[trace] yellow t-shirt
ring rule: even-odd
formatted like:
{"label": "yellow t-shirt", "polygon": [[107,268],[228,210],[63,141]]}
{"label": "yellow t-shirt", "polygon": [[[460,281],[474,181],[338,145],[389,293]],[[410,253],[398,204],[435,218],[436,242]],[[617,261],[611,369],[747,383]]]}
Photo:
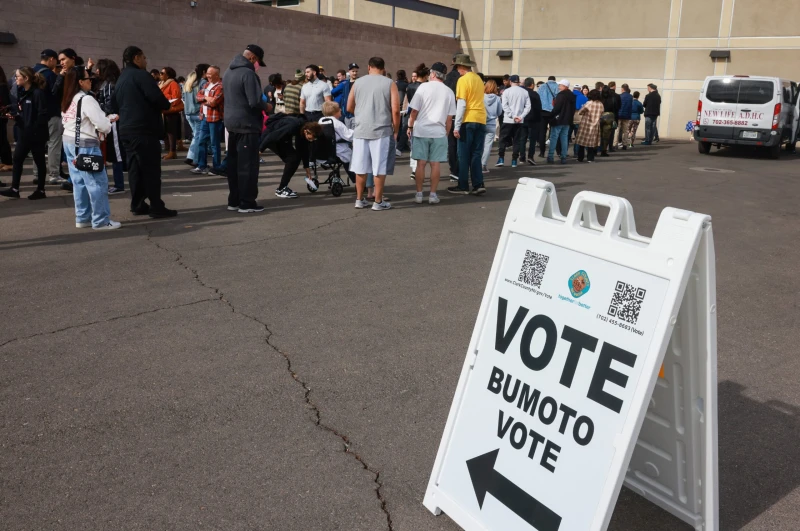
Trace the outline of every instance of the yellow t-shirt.
{"label": "yellow t-shirt", "polygon": [[468,72],[458,79],[456,91],[456,100],[463,99],[466,103],[466,108],[463,120],[463,123],[475,123],[486,124],[486,112],[484,102],[484,85],[479,76],[473,72]]}

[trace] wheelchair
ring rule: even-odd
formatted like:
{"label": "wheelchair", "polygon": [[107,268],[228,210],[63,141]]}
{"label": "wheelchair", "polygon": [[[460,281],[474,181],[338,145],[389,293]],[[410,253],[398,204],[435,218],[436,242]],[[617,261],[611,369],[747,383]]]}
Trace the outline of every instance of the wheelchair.
{"label": "wheelchair", "polygon": [[[333,196],[338,197],[342,195],[344,187],[353,185],[348,172],[344,168],[345,163],[339,159],[336,153],[336,147],[337,141],[332,120],[336,118],[324,117],[318,122],[322,128],[322,136],[311,143],[310,150],[311,160],[316,162],[312,164],[313,172],[313,182],[317,187],[317,191],[307,184],[308,191],[313,193],[317,192],[320,186],[327,184]],[[326,180],[319,182],[318,167],[329,172]],[[342,172],[346,173],[343,179]]]}

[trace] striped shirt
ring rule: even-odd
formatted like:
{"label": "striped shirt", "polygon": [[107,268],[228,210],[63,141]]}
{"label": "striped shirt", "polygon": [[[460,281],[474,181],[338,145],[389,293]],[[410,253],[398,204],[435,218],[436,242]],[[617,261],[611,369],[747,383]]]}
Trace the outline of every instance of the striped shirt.
{"label": "striped shirt", "polygon": [[284,88],[283,92],[285,107],[285,113],[289,114],[300,115],[300,98],[302,87],[300,84],[294,85],[289,84]]}

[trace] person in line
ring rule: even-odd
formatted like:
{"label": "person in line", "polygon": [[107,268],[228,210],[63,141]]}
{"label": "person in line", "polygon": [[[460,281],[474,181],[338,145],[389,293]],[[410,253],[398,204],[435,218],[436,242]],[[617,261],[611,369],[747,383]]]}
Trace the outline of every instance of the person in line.
{"label": "person in line", "polygon": [[[406,93],[406,98],[409,105],[415,96],[416,92],[422,84],[428,82],[430,74],[430,70],[424,63],[420,63],[412,74],[412,81],[407,88]],[[413,141],[412,143],[412,148],[409,160],[411,171],[411,179],[416,182],[416,176],[417,162],[413,156]],[[406,123],[406,131],[407,127],[408,114],[402,116]]]}
{"label": "person in line", "polygon": [[62,147],[61,142],[62,135],[60,101],[53,92],[58,76],[55,72],[58,55],[53,49],[46,49],[41,52],[40,63],[33,67],[34,72],[43,76],[47,82],[46,95],[48,110],[48,130],[49,134],[47,158],[47,171],[50,184],[62,184],[66,179],[61,176],[61,155]]}
{"label": "person in line", "polygon": [[348,73],[349,77],[344,77],[340,82],[335,89],[331,91],[332,96],[339,105],[342,110],[343,120],[346,126],[352,130],[354,126],[353,115],[346,110],[350,92],[354,83],[358,77],[359,66],[355,63],[351,63],[348,67]]}
{"label": "person in line", "polygon": [[5,119],[14,118],[19,129],[19,136],[16,143],[13,156],[12,183],[10,188],[0,191],[0,196],[20,199],[19,189],[23,170],[23,165],[29,153],[32,154],[37,173],[37,189],[27,198],[31,200],[46,199],[45,186],[46,167],[45,152],[49,134],[48,130],[49,116],[46,91],[47,83],[43,76],[34,72],[31,67],[22,67],[15,72],[15,79],[17,87],[17,106],[5,114]]}
{"label": "person in line", "polygon": [[315,138],[321,135],[322,129],[317,122],[306,122],[304,118],[285,114],[275,114],[267,121],[266,128],[261,137],[259,147],[261,152],[269,148],[284,162],[284,168],[279,185],[275,193],[278,198],[297,198],[298,194],[289,188],[289,183],[300,164],[302,158],[295,147],[298,143],[298,136],[304,136],[304,145],[310,142],[309,137]]}
{"label": "person in line", "polygon": [[656,85],[651,83],[647,85],[648,94],[645,96],[643,104],[645,120],[645,139],[641,145],[650,145],[655,142],[658,142],[657,120],[660,115],[661,98]]}
{"label": "person in line", "polygon": [[503,114],[503,108],[501,99],[498,95],[498,87],[494,80],[489,79],[484,85],[484,104],[487,114],[483,152],[481,161],[483,173],[489,173],[487,165],[496,132],[497,118]]}
{"label": "person in line", "polygon": [[628,137],[630,126],[630,122],[632,114],[632,107],[633,97],[631,96],[630,89],[628,84],[623,84],[621,88],[623,92],[618,96],[620,100],[620,108],[618,114],[618,128],[619,132],[617,140],[619,149],[620,148],[625,151],[630,143]]}
{"label": "person in line", "polygon": [[[447,188],[449,193],[463,195],[470,194],[477,195],[482,195],[486,193],[481,165],[481,159],[485,137],[486,112],[483,101],[484,88],[480,77],[472,71],[472,64],[469,54],[457,54],[454,62],[458,71],[461,76],[458,81],[456,91],[457,111],[454,136],[458,139],[459,176],[458,185]],[[471,177],[473,188],[469,191],[469,183]]]}
{"label": "person in line", "polygon": [[[448,137],[448,159],[450,174],[450,182],[458,182],[459,178],[458,140],[455,135],[456,131],[454,126]],[[445,84],[456,95],[457,85],[461,75],[455,62],[459,54],[455,54],[452,59],[452,69],[446,77]]]}
{"label": "person in line", "polygon": [[[7,124],[8,124],[7,111],[11,106],[11,94],[9,84],[4,71],[0,65],[0,172],[5,171],[11,171],[13,168],[13,159],[7,133],[8,129]],[[0,180],[0,187],[6,186]]]}
{"label": "person in line", "polygon": [[171,105],[147,70],[147,59],[143,51],[135,46],[128,46],[123,53],[124,66],[114,91],[111,108],[112,113],[120,116],[119,125],[119,135],[125,150],[131,194],[131,212],[135,215],[148,215],[152,218],[164,218],[177,216],[177,211],[166,208],[161,196],[161,152],[160,141],[164,133],[162,111],[169,109]]}
{"label": "person in line", "polygon": [[[117,127],[117,119],[111,122],[110,132],[105,135],[105,150],[106,160],[112,163],[114,185],[108,189],[108,195],[123,194],[125,190],[124,167],[125,154]],[[97,95],[97,101],[101,109],[108,116],[112,115],[111,108],[115,87],[121,73],[119,68],[115,61],[106,58],[102,69],[100,69],[100,61],[98,61],[98,69],[101,83]]]}
{"label": "person in line", "polygon": [[187,120],[192,131],[192,139],[184,163],[193,166],[199,165],[198,154],[199,145],[198,141],[200,118],[201,104],[196,98],[207,82],[206,76],[209,65],[202,63],[197,65],[193,71],[189,74],[183,87],[182,97],[184,105],[184,110]]}
{"label": "person in line", "polygon": [[259,143],[263,120],[263,113],[269,109],[262,99],[263,94],[260,80],[256,73],[256,68],[266,66],[263,60],[264,52],[262,48],[254,44],[249,44],[241,55],[234,57],[223,78],[224,105],[223,112],[226,121],[225,125],[229,133],[227,174],[229,189],[227,206],[228,210],[243,213],[258,213],[265,209],[256,202],[258,193],[259,155]]}
{"label": "person in line", "polygon": [[407,119],[408,107],[405,102],[406,98],[406,91],[409,84],[408,78],[405,70],[401,69],[396,72],[396,82],[401,108],[401,125],[397,142],[397,150],[396,155],[399,156],[403,151],[407,151],[409,148],[409,138],[407,132],[408,117]]}
{"label": "person in line", "polygon": [[587,156],[587,162],[593,163],[597,148],[600,144],[600,125],[601,117],[604,111],[604,106],[600,100],[601,98],[600,91],[593,90],[588,93],[588,101],[577,114],[581,117],[581,119],[575,141],[578,146],[578,151],[577,160],[582,163]]}
{"label": "person in line", "polygon": [[322,104],[326,101],[332,101],[331,89],[326,82],[318,78],[319,68],[317,65],[308,65],[305,70],[306,82],[302,87],[300,99],[300,113],[305,115],[307,122],[318,121],[322,116]]}
{"label": "person in line", "polygon": [[151,69],[149,73],[158,84],[161,80],[161,76],[159,70],[155,69]]}
{"label": "person in line", "polygon": [[208,174],[207,153],[207,145],[210,145],[212,156],[212,174],[226,176],[226,168],[222,160],[221,145],[224,139],[225,128],[224,123],[224,91],[219,67],[211,64],[206,71],[207,82],[202,90],[198,92],[197,99],[201,106],[200,111],[200,121],[198,127],[198,158],[197,167],[191,171],[195,174]]}
{"label": "person in line", "polygon": [[285,113],[294,116],[300,116],[300,97],[305,76],[302,71],[298,69],[295,73],[294,77],[284,90],[284,99]]}
{"label": "person in line", "polygon": [[166,67],[161,70],[159,87],[164,95],[171,104],[169,109],[163,111],[166,136],[166,146],[168,153],[161,158],[165,160],[169,160],[177,158],[177,142],[180,137],[181,125],[181,118],[180,113],[184,110],[180,88],[176,80],[176,73],[174,69],[170,67]]}
{"label": "person in line", "polygon": [[547,144],[548,132],[548,127],[550,126],[553,107],[555,99],[559,91],[555,76],[549,76],[548,81],[539,86],[537,90],[541,100],[542,106],[541,127],[539,135],[539,157],[545,158],[545,148]]}
{"label": "person in line", "polygon": [[509,80],[510,85],[503,93],[502,99],[503,115],[503,123],[501,127],[497,167],[503,167],[505,151],[508,146],[512,146],[512,156],[511,167],[516,169],[521,150],[524,161],[526,131],[524,127],[524,119],[531,111],[531,101],[528,92],[520,86],[520,80],[518,75],[512,75]]}
{"label": "person in line", "polygon": [[[576,137],[581,119],[581,115],[577,113],[588,101],[586,94],[588,94],[588,87],[577,84],[575,84],[573,88],[573,93],[576,97],[576,102],[574,119],[569,132],[569,138],[572,139]],[[576,141],[573,142],[573,154],[577,159],[578,149],[578,145]],[[584,86],[586,90],[584,95]]]}
{"label": "person in line", "polygon": [[551,117],[551,132],[549,150],[547,161],[550,164],[554,163],[554,152],[558,143],[559,145],[560,160],[562,165],[566,163],[570,127],[572,126],[574,117],[576,97],[570,89],[570,82],[566,79],[562,79],[558,84],[559,92],[555,100]]}
{"label": "person in line", "polygon": [[269,85],[265,90],[267,94],[268,101],[273,107],[272,113],[285,113],[285,105],[283,97],[283,91],[285,87],[285,83],[280,73],[276,73],[269,76]]}
{"label": "person in line", "polygon": [[[530,100],[531,108],[530,112],[526,115],[523,122],[524,136],[520,156],[520,160],[526,160],[528,164],[532,166],[536,166],[535,159],[535,153],[536,143],[539,138],[539,134],[541,127],[541,119],[542,105],[540,95],[534,90],[535,84],[535,80],[531,77],[527,77],[522,85],[527,92]],[[529,143],[527,150],[528,155],[526,159],[525,143]]]}
{"label": "person in line", "polygon": [[[352,146],[354,131],[346,126],[342,119],[342,110],[338,103],[333,101],[323,103],[323,117],[318,124],[331,123],[334,128],[336,144],[336,153],[338,158],[344,163],[344,167],[351,179],[355,181],[355,175],[349,170],[349,166],[352,159]],[[311,129],[306,129],[304,133],[307,135]]]}
{"label": "person in line", "polygon": [[631,119],[629,123],[628,139],[629,143],[627,147],[632,148],[635,143],[637,130],[640,123],[641,117],[644,112],[643,104],[639,100],[640,94],[637,90],[632,94],[633,99],[632,104]]}
{"label": "person in line", "polygon": [[612,152],[616,152],[615,141],[616,132],[619,128],[619,121],[620,117],[619,115],[621,108],[621,97],[616,91],[616,82],[611,80],[608,84],[609,91],[614,103],[614,110],[615,116],[612,125],[610,141],[608,148],[608,151]]}
{"label": "person in line", "polygon": [[356,126],[354,130],[353,159],[350,169],[356,174],[356,185],[357,197],[354,208],[365,208],[369,205],[363,194],[367,185],[367,174],[372,173],[374,177],[375,195],[372,210],[381,211],[391,209],[391,204],[382,197],[388,168],[390,147],[392,136],[396,140],[400,125],[400,105],[397,87],[391,80],[383,75],[385,64],[381,57],[371,57],[368,63],[368,75],[358,79],[351,89],[348,102],[348,111],[354,114]]}
{"label": "person in line", "polygon": [[91,93],[92,78],[87,68],[80,66],[76,66],[66,73],[64,81],[63,98],[61,106],[64,132],[63,137],[63,145],[66,152],[73,190],[76,220],[76,228],[86,228],[91,227],[95,230],[114,230],[120,228],[121,224],[110,219],[110,208],[108,196],[108,180],[105,166],[101,166],[96,172],[78,169],[76,161],[80,155],[90,155],[101,156],[100,144],[102,135],[111,133],[111,124],[119,119],[113,114],[107,116]]}
{"label": "person in line", "polygon": [[428,200],[429,204],[436,204],[440,202],[437,192],[441,174],[440,164],[447,161],[447,139],[456,111],[455,97],[452,92],[444,83],[447,72],[447,65],[438,61],[430,67],[430,82],[421,85],[414,95],[413,101],[409,104],[408,135],[412,143],[412,153],[418,164],[415,174],[416,186],[415,204],[423,203],[423,188],[426,164],[430,164],[430,191]]}
{"label": "person in line", "polygon": [[608,149],[613,143],[613,136],[614,126],[618,109],[615,95],[608,85],[604,85],[601,90],[601,98],[604,108],[604,112],[601,118],[601,157],[609,157]]}

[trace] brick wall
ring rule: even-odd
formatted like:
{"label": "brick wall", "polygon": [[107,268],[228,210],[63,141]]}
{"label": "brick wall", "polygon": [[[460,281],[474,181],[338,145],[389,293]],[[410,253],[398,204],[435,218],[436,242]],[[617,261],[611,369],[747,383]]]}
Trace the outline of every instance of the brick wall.
{"label": "brick wall", "polygon": [[85,59],[112,58],[121,66],[122,50],[129,45],[137,45],[145,51],[150,69],[171,66],[184,77],[199,61],[220,65],[224,71],[234,56],[242,52],[248,43],[256,43],[264,48],[267,67],[259,72],[264,83],[269,73],[279,72],[288,78],[297,69],[312,63],[324,65],[329,75],[355,60],[365,73],[368,58],[376,55],[384,58],[388,70],[393,72],[400,68],[410,71],[419,62],[448,61],[460,45],[450,38],[284,9],[249,4],[234,0],[198,0],[198,7],[191,8],[188,0],[2,0],[0,30],[13,32],[19,42],[15,45],[0,45],[0,62],[9,77],[15,67],[37,63],[42,49],[72,47]]}

